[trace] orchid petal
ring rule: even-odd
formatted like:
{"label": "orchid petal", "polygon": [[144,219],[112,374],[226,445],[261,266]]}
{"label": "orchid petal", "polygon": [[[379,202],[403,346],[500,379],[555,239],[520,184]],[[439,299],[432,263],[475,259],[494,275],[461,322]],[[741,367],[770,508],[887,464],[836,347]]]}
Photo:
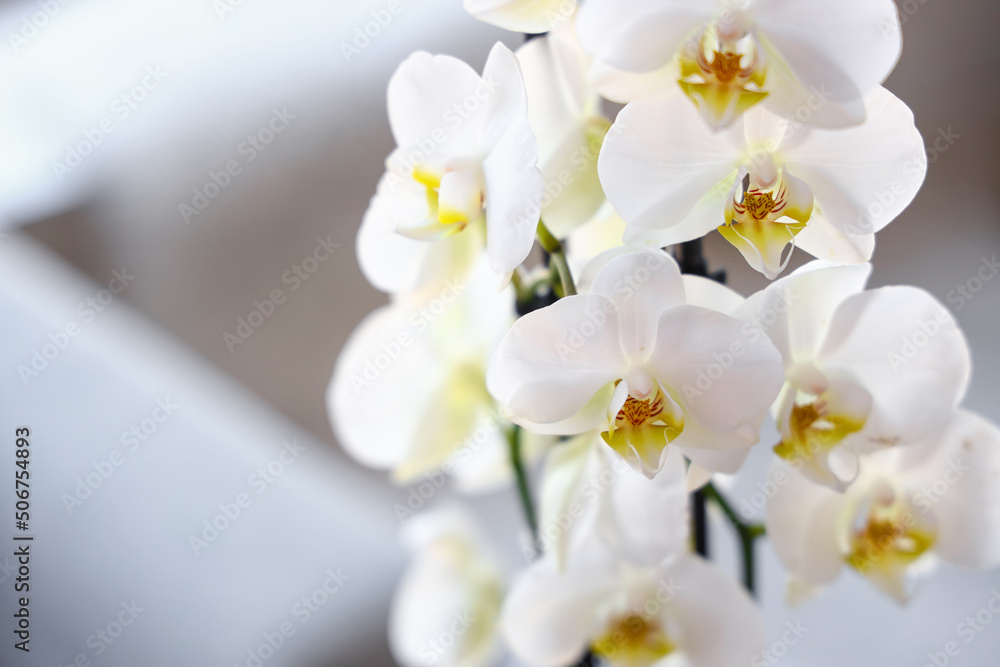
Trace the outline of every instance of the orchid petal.
{"label": "orchid petal", "polygon": [[533,34],[546,33],[573,14],[573,10],[567,11],[566,6],[568,2],[573,9],[577,0],[464,0],[464,7],[470,14],[485,22],[510,31]]}
{"label": "orchid petal", "polygon": [[540,205],[543,194],[542,176],[537,167],[537,144],[529,125],[525,122],[512,128],[497,144],[493,151],[484,161],[483,168],[486,188],[487,236],[487,254],[491,267],[496,273],[503,274],[513,270],[524,261],[532,247],[541,209]]}
{"label": "orchid petal", "polygon": [[515,414],[535,423],[553,423],[570,418],[586,406],[593,396],[624,373],[626,364],[619,340],[619,325],[614,303],[605,297],[596,295],[578,295],[561,299],[551,306],[524,316],[515,323],[495,353],[488,375],[488,385],[492,394]]}
{"label": "orchid petal", "polygon": [[848,297],[837,310],[829,326],[829,332],[817,356],[824,366],[849,371],[875,398],[874,413],[864,432],[871,438],[893,442],[897,439],[911,440],[942,427],[964,394],[970,377],[970,353],[964,337],[947,309],[928,293],[915,287],[896,286],[880,288]]}
{"label": "orchid petal", "polygon": [[453,625],[456,615],[463,614],[474,620],[461,636],[435,655],[438,664],[454,667],[488,664],[498,652],[499,617],[502,600],[502,582],[497,567],[489,555],[484,552],[477,535],[467,535],[461,523],[470,521],[462,512],[451,516],[439,509],[436,514],[414,518],[412,528],[431,519],[446,525],[432,526],[420,525],[419,541],[415,546],[417,553],[396,591],[389,622],[389,641],[393,654],[401,664],[415,664],[426,659],[427,643],[439,637]]}
{"label": "orchid petal", "polygon": [[801,360],[811,360],[818,351],[834,313],[845,299],[863,290],[871,271],[871,265],[833,267],[819,260],[806,265],[790,275],[771,284],[768,288],[749,297],[744,305],[737,310],[737,316],[749,322],[753,328],[766,334],[780,351],[788,368]]}
{"label": "orchid petal", "polygon": [[460,154],[477,150],[479,132],[486,120],[487,108],[482,105],[456,125],[444,122],[463,101],[483,88],[483,81],[471,67],[457,58],[441,55],[434,56],[425,52],[416,52],[401,64],[391,79],[387,91],[387,101],[390,125],[397,145],[403,148],[409,148],[426,141],[436,141],[435,137],[446,137],[448,152]]}
{"label": "orchid petal", "polygon": [[683,281],[687,304],[715,310],[724,314],[731,315],[746,302],[743,296],[730,288],[712,279],[699,276],[687,274],[683,276]]}
{"label": "orchid petal", "polygon": [[[857,101],[885,79],[895,66],[901,53],[902,43],[897,8],[891,0],[847,0],[835,3],[790,3],[784,0],[756,0],[753,7],[754,19],[762,34],[766,35],[768,44],[781,55],[803,90],[821,91],[830,104],[843,105]],[[816,120],[823,118],[817,114]]]}
{"label": "orchid petal", "polygon": [[794,577],[810,585],[827,584],[837,577],[843,567],[843,557],[838,540],[841,524],[841,517],[847,506],[847,498],[842,494],[814,483],[799,473],[787,462],[776,459],[770,469],[768,480],[774,482],[778,489],[775,495],[768,501],[766,521],[767,534],[784,565]]}
{"label": "orchid petal", "polygon": [[617,313],[622,348],[630,359],[640,362],[644,360],[652,350],[660,315],[670,308],[685,303],[684,283],[677,263],[664,251],[646,251],[626,254],[611,260],[597,274],[591,287],[591,293],[606,297],[614,302]]}
{"label": "orchid petal", "polygon": [[[410,310],[406,304],[382,307],[370,314],[351,335],[338,358],[327,394],[327,404],[338,443],[350,455],[364,465],[377,468],[391,468],[406,460],[431,396],[413,397],[408,390],[416,377],[426,387],[433,390],[446,382],[447,372],[434,362],[434,354],[425,337],[416,337],[412,345],[401,349],[397,358],[391,361],[383,348],[397,343],[400,332],[407,333]],[[391,406],[392,419],[387,418],[387,406]]]}
{"label": "orchid petal", "polygon": [[[730,181],[719,187],[739,167],[743,152],[744,134],[740,124],[721,132],[714,132],[705,125],[697,111],[683,95],[671,95],[663,98],[633,102],[619,113],[599,157],[598,168],[607,197],[618,213],[632,226],[644,229],[665,229],[674,227],[683,222],[701,200],[714,192],[720,200],[731,185]],[[725,222],[723,209],[720,205],[716,218],[703,220],[704,229],[690,231],[694,238]]]}
{"label": "orchid petal", "polygon": [[[918,510],[934,512],[938,517],[938,532],[935,549],[945,560],[964,567],[987,568],[1000,564],[1000,450],[1000,428],[973,413],[959,409],[945,432],[933,438],[938,442],[932,456],[923,467],[915,501]],[[943,483],[944,494],[937,493]]]}
{"label": "orchid petal", "polygon": [[922,185],[926,174],[927,162],[923,139],[915,126],[912,112],[907,105],[883,88],[877,87],[865,99],[869,117],[862,125],[844,130],[826,130],[802,128],[781,146],[789,169],[807,182],[821,205],[823,215],[833,227],[845,234],[861,235],[872,234],[882,229],[908,206]]}
{"label": "orchid petal", "polygon": [[[678,629],[677,644],[689,664],[701,667],[726,667],[752,664],[756,656],[763,654],[767,636],[762,614],[746,592],[722,570],[698,557],[685,555],[661,570],[661,579],[676,583],[676,595],[664,608],[664,614]],[[725,641],[720,641],[720,632],[724,632]]]}
{"label": "orchid petal", "polygon": [[715,12],[714,2],[686,2],[682,0],[588,0],[579,11],[578,26],[581,40],[587,49],[599,59],[622,69],[638,72],[646,72],[657,69],[671,61],[691,31]]}
{"label": "orchid petal", "polygon": [[784,381],[780,355],[771,343],[763,337],[746,335],[743,322],[718,312],[694,306],[680,306],[664,312],[659,321],[655,349],[648,365],[655,376],[676,391],[687,416],[692,417],[711,430],[723,433],[734,430],[744,421],[754,419],[765,413],[777,395]]}
{"label": "orchid petal", "polygon": [[529,663],[554,667],[573,664],[584,654],[601,621],[600,609],[615,594],[617,586],[613,560],[599,547],[591,549],[574,551],[575,558],[565,572],[559,572],[553,559],[546,557],[532,565],[515,584],[506,599],[502,613],[502,627],[507,644],[515,655]]}

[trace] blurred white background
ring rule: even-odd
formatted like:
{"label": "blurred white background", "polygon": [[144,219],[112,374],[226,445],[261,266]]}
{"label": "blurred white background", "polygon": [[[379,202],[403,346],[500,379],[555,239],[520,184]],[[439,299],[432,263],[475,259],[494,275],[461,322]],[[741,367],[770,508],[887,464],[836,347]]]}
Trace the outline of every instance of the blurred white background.
{"label": "blurred white background", "polygon": [[[252,0],[32,0],[0,3],[0,226],[9,234],[0,241],[1,434],[28,423],[35,434],[35,599],[32,655],[15,654],[8,635],[0,649],[3,665],[68,665],[82,652],[97,665],[246,665],[248,651],[292,615],[293,604],[322,586],[332,568],[351,577],[265,665],[391,665],[384,639],[388,598],[404,561],[393,503],[407,495],[379,475],[351,463],[335,448],[323,396],[337,352],[354,326],[386,298],[367,286],[354,259],[354,236],[392,144],[385,113],[385,84],[398,63],[414,49],[454,54],[479,69],[497,38],[515,48],[521,39],[472,20],[456,0],[400,0],[402,9],[367,42],[355,38],[388,1]],[[976,366],[967,406],[1000,421],[1000,351],[997,346],[1000,280],[990,281],[969,301],[954,294],[1000,250],[998,86],[1000,7],[970,0],[908,0],[902,3],[905,54],[886,86],[909,104],[930,147],[938,141],[924,188],[908,210],[878,237],[873,285],[908,283],[924,287],[952,306],[970,341]],[[800,620],[810,631],[781,662],[790,666],[921,665],[955,635],[956,625],[986,605],[1000,575],[943,570],[905,611],[854,577],[844,575],[821,601],[786,609],[781,569],[766,545],[762,576],[769,625],[776,637],[787,620]],[[248,477],[294,438],[307,450],[211,544],[196,556],[187,539],[248,486]],[[157,399],[169,395],[182,406],[71,514],[61,498],[121,446],[119,434],[150,415]],[[107,284],[117,269],[136,277],[38,377],[24,383],[16,370],[69,321],[83,322],[76,306]],[[517,506],[509,493],[476,501],[516,567]],[[727,267],[731,285],[746,295],[764,285],[733,248],[713,236],[707,250],[714,267]],[[244,344],[228,347],[223,336],[277,287],[289,298]],[[133,599],[147,611],[98,657],[86,641]],[[948,664],[991,666],[1000,649],[1000,618]],[[320,240],[340,247],[294,292],[281,277],[313,252]],[[194,217],[181,211],[234,159],[241,171]],[[750,493],[769,452],[760,446],[736,495]],[[720,523],[713,550],[725,561],[734,552]],[[12,578],[0,568],[5,616],[13,606]],[[274,138],[256,148],[248,139],[270,126]],[[5,480],[12,461],[0,460]]]}

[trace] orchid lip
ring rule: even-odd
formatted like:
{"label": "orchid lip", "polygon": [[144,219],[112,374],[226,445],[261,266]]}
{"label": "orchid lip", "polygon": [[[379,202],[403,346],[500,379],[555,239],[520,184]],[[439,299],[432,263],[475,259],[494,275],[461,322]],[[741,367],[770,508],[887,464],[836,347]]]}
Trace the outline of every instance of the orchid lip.
{"label": "orchid lip", "polygon": [[633,468],[648,477],[654,476],[661,468],[667,446],[683,432],[685,416],[683,408],[658,383],[654,383],[655,393],[645,398],[636,398],[631,392],[622,397],[622,388],[628,389],[631,385],[626,382],[619,381],[616,396],[611,406],[612,410],[618,409],[609,419],[607,429],[601,432],[601,438]]}
{"label": "orchid lip", "polygon": [[592,649],[595,654],[627,664],[652,664],[674,653],[677,648],[663,629],[656,622],[645,615],[634,613],[612,620],[605,634],[592,641]]}

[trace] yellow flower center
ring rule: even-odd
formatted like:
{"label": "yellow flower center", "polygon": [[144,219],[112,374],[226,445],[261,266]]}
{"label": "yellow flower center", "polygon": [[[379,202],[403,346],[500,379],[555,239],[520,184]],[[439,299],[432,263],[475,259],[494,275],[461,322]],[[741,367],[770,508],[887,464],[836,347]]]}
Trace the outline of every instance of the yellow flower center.
{"label": "yellow flower center", "polygon": [[657,395],[652,401],[644,400],[638,400],[629,396],[621,409],[618,413],[616,419],[616,423],[627,421],[634,427],[643,425],[662,413],[664,404],[663,393],[658,391]]}
{"label": "yellow flower center", "polygon": [[748,192],[742,205],[747,212],[756,220],[763,220],[775,209],[777,205],[771,192]]}
{"label": "yellow flower center", "polygon": [[863,574],[875,571],[882,573],[897,572],[916,561],[919,557],[931,549],[935,541],[934,535],[927,531],[919,528],[913,514],[894,503],[888,506],[876,506],[870,513],[866,524],[852,533],[849,553],[845,557],[846,563]]}
{"label": "yellow flower center", "polygon": [[678,82],[683,92],[695,103],[712,126],[717,129],[729,125],[746,110],[763,100],[768,94],[764,88],[766,71],[760,45],[744,19],[739,19],[738,23],[725,24],[720,19],[693,34],[678,57],[680,75]]}
{"label": "yellow flower center", "polygon": [[[425,188],[429,218],[427,222],[428,234],[430,238],[447,236],[461,231],[481,216],[483,207],[483,197],[475,177],[470,172],[446,170],[443,173],[424,166],[416,166],[413,171],[412,178]],[[444,226],[441,230],[437,225]]]}
{"label": "yellow flower center", "polygon": [[658,624],[648,621],[641,615],[631,614],[613,620],[606,633],[593,642],[592,649],[594,653],[616,664],[629,665],[650,665],[673,653],[677,649],[668,636]]}
{"label": "yellow flower center", "polygon": [[714,49],[712,61],[709,64],[710,71],[719,82],[727,84],[732,82],[741,71],[741,64],[742,58],[741,54],[728,52],[723,53]]}
{"label": "yellow flower center", "polygon": [[656,395],[649,399],[638,399],[630,395],[609,424],[607,430],[601,433],[602,439],[635,469],[649,476],[658,471],[663,450],[684,430],[684,416],[682,408],[661,389],[657,389]]}
{"label": "yellow flower center", "polygon": [[810,460],[819,452],[828,451],[840,443],[845,437],[862,429],[865,422],[845,415],[829,414],[825,401],[818,400],[802,405],[796,404],[792,409],[789,419],[789,427],[790,435],[773,449],[778,455],[787,460]]}
{"label": "yellow flower center", "polygon": [[763,154],[763,164],[759,164],[732,187],[732,197],[727,199],[722,225],[718,228],[723,237],[738,249],[757,268],[773,279],[783,269],[791,254],[783,251],[806,226],[812,216],[814,205],[813,195],[808,186],[785,169],[775,164],[773,155]]}

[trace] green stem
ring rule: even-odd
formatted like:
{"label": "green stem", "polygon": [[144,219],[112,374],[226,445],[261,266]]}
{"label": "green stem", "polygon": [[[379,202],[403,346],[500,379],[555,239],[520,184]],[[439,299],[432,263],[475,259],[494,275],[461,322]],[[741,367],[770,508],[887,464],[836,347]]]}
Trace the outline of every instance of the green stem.
{"label": "green stem", "polygon": [[703,489],[704,496],[719,507],[737,533],[740,540],[743,560],[743,581],[744,585],[751,595],[755,595],[755,553],[754,549],[756,540],[765,535],[766,531],[763,525],[746,523],[736,512],[725,497],[721,495],[710,482]]}
{"label": "green stem", "polygon": [[537,518],[523,461],[522,452],[522,442],[521,438],[522,430],[520,426],[514,425],[508,434],[510,458],[517,482],[521,504],[532,536],[532,542],[536,553],[541,553],[540,542],[539,544]]}
{"label": "green stem", "polygon": [[567,260],[564,247],[560,241],[552,235],[541,219],[537,228],[537,238],[541,246],[550,256],[552,266],[559,276],[562,289],[562,296],[569,296],[577,294],[576,287]]}

